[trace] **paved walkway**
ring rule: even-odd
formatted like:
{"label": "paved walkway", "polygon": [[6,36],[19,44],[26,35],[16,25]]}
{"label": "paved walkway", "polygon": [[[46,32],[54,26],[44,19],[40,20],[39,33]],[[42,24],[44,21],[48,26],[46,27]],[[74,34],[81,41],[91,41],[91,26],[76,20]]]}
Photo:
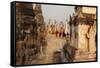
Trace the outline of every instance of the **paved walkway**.
{"label": "paved walkway", "polygon": [[56,35],[47,35],[47,46],[44,60],[44,63],[53,63],[53,55],[55,51],[61,50],[65,43],[66,42],[64,38],[58,38],[54,36]]}
{"label": "paved walkway", "polygon": [[[43,56],[38,59],[37,59],[31,64],[45,64],[54,63],[53,59],[53,55],[55,51],[57,51],[61,50],[66,42],[65,38],[59,38],[54,35],[48,34],[46,38],[47,42],[47,46],[45,50],[45,54],[43,54]],[[84,55],[84,53],[78,54],[80,53],[76,52],[74,61],[72,62],[86,61],[92,61],[96,59],[89,59],[88,56],[90,54],[85,53]]]}

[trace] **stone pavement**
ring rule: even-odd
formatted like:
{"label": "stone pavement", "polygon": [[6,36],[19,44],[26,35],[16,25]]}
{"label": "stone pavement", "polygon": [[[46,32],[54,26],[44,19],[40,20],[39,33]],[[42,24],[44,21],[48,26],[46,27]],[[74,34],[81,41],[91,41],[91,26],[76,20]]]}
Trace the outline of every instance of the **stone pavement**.
{"label": "stone pavement", "polygon": [[[66,42],[66,39],[65,38],[61,38],[57,37],[54,35],[48,34],[46,38],[47,42],[47,46],[45,50],[45,54],[42,55],[37,59],[32,62],[32,64],[47,64],[54,63],[54,59],[57,59],[52,56],[54,56],[54,52],[58,51],[62,52],[61,51]],[[90,58],[89,55],[95,56],[96,54],[94,53],[95,54],[87,52],[82,52],[78,50],[77,50],[75,54],[75,56],[73,62],[87,61],[94,61],[95,59],[95,57],[94,58]],[[65,60],[64,56],[62,60]],[[67,60],[66,62],[68,62]]]}

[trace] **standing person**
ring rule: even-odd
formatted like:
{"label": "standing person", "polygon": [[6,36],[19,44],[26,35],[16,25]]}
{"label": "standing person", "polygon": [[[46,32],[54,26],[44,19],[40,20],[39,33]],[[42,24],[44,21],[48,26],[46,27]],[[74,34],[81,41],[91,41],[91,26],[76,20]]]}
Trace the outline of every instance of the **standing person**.
{"label": "standing person", "polygon": [[64,32],[66,35],[67,37],[67,34],[70,34],[70,26],[69,22],[66,21],[65,24],[66,24],[65,28],[65,32]]}
{"label": "standing person", "polygon": [[69,43],[66,43],[63,48],[63,52],[66,59],[66,62],[71,62],[72,60],[71,55],[72,57],[71,53],[72,51]]}

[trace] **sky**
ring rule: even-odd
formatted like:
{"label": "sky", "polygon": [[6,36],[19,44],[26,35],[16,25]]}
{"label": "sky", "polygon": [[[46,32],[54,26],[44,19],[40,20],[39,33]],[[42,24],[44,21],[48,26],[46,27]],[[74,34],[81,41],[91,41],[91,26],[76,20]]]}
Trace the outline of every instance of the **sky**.
{"label": "sky", "polygon": [[47,24],[49,22],[49,18],[53,23],[56,19],[57,22],[61,22],[61,21],[65,22],[67,19],[69,21],[70,14],[71,16],[74,12],[74,6],[68,6],[56,5],[52,5],[42,4],[42,11],[44,19],[44,20]]}

